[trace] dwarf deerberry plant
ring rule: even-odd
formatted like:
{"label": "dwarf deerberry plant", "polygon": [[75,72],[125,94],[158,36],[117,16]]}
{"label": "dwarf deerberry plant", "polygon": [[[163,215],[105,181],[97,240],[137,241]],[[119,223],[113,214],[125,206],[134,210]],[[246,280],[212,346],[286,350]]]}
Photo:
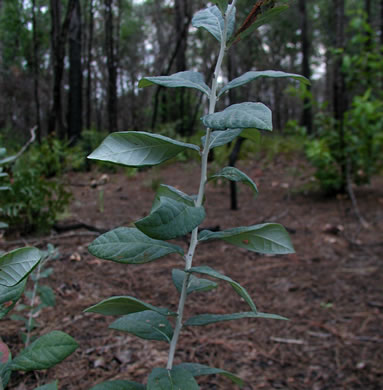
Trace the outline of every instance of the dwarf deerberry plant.
{"label": "dwarf deerberry plant", "polygon": [[[139,88],[156,84],[163,87],[177,87],[193,88],[206,95],[208,100],[208,113],[201,118],[207,134],[201,140],[202,146],[180,142],[161,135],[144,132],[131,131],[114,133],[108,136],[88,158],[116,163],[131,167],[153,166],[161,163],[188,149],[201,155],[201,177],[197,195],[188,195],[168,185],[160,185],[156,193],[153,205],[149,215],[135,222],[135,227],[121,227],[99,236],[89,247],[89,251],[97,257],[125,264],[142,264],[154,261],[171,253],[179,254],[183,269],[175,269],[172,273],[173,282],[180,295],[177,313],[155,306],[130,296],[111,297],[87,309],[85,311],[121,317],[111,324],[110,328],[131,333],[141,338],[168,342],[170,346],[166,368],[155,368],[150,374],[146,385],[124,380],[105,382],[95,386],[92,390],[109,389],[145,389],[149,390],[172,389],[192,390],[199,389],[195,376],[217,374],[225,375],[238,385],[242,384],[242,380],[226,371],[199,364],[187,362],[174,366],[174,359],[180,334],[183,327],[204,325],[224,321],[248,318],[265,318],[284,319],[280,316],[259,312],[247,291],[239,283],[207,266],[192,266],[198,243],[214,240],[223,240],[238,247],[265,254],[286,254],[294,251],[287,232],[281,225],[273,223],[234,228],[217,232],[198,229],[205,217],[204,200],[206,183],[217,178],[246,183],[256,194],[258,190],[254,182],[244,173],[234,167],[226,167],[211,177],[207,177],[208,154],[213,148],[229,143],[239,136],[251,139],[258,130],[272,131],[272,113],[263,103],[249,102],[231,105],[221,112],[215,112],[217,100],[230,90],[262,77],[290,77],[306,82],[304,78],[298,75],[275,71],[250,71],[231,81],[220,89],[218,83],[225,54],[229,47],[285,8],[274,1],[266,0],[258,2],[242,26],[235,34],[236,0],[229,5],[228,0],[215,0],[216,5],[197,12],[192,21],[193,27],[206,29],[219,43],[219,53],[211,88],[205,83],[203,75],[194,71],[179,72],[170,76],[146,77],[140,81]],[[196,291],[206,291],[218,286],[214,281],[200,278],[196,275],[207,276],[214,280],[229,283],[234,290],[249,305],[249,311],[219,315],[215,314],[203,314],[184,319],[184,309],[188,295]],[[185,254],[182,248],[167,241],[192,233],[188,249]]]}

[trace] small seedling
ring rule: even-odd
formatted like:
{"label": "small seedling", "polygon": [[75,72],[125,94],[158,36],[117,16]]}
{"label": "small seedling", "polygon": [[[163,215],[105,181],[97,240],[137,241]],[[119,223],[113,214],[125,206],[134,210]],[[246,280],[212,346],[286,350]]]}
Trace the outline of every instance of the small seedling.
{"label": "small seedling", "polygon": [[39,326],[35,319],[44,307],[54,307],[56,302],[55,295],[53,289],[46,285],[42,285],[40,281],[47,278],[52,275],[53,271],[51,267],[46,267],[47,263],[58,258],[59,254],[58,250],[51,244],[48,244],[46,251],[40,251],[41,255],[41,259],[36,268],[31,274],[30,278],[33,282],[33,286],[32,290],[28,290],[24,293],[29,301],[29,305],[22,304],[16,305],[16,310],[20,312],[25,310],[29,310],[26,316],[19,314],[11,315],[11,319],[25,322],[26,333],[21,333],[21,336],[27,348],[32,340],[32,331]]}
{"label": "small seedling", "polygon": [[[12,372],[17,371],[31,371],[48,369],[58,364],[75,351],[78,346],[74,339],[70,336],[60,331],[53,331],[39,337],[14,357],[11,355],[9,347],[2,339],[0,334],[0,390],[4,390],[9,382]],[[38,267],[42,257],[41,253],[38,249],[26,247],[3,254],[0,258],[0,320],[6,316],[15,306],[23,294],[27,282],[27,278],[36,267]],[[55,382],[37,389],[53,390],[58,390],[57,383]]]}

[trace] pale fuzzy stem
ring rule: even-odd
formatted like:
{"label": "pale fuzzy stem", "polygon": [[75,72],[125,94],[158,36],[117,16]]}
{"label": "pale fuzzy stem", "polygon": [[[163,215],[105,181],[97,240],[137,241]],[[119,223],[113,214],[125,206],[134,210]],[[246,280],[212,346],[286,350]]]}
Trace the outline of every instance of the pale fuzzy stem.
{"label": "pale fuzzy stem", "polygon": [[33,311],[35,303],[37,292],[39,280],[42,264],[42,262],[40,261],[37,268],[36,275],[36,282],[35,280],[31,301],[31,308],[29,312],[27,328],[27,335],[25,343],[25,346],[28,347],[30,343],[31,335],[31,328],[33,317]]}
{"label": "pale fuzzy stem", "polygon": [[[187,288],[190,277],[190,273],[186,273],[183,283],[178,307],[176,324],[172,340],[170,346],[167,367],[167,369],[171,370],[173,366],[174,357],[177,346],[178,340],[183,324],[183,315],[187,294]],[[230,15],[235,6],[236,0],[234,0],[230,8],[225,16],[224,39],[222,39],[219,55],[216,65],[212,85],[211,92],[209,98],[209,114],[214,113],[217,100],[218,79],[221,72],[222,64],[226,49],[226,42],[228,22],[227,22]],[[205,146],[201,158],[201,177],[198,195],[196,203],[196,207],[200,207],[202,205],[205,192],[205,185],[207,178],[207,171],[209,148],[211,129],[207,129],[205,140]],[[184,271],[188,271],[192,267],[192,263],[196,247],[198,243],[198,227],[192,231],[191,239],[187,255],[185,257],[186,266]]]}

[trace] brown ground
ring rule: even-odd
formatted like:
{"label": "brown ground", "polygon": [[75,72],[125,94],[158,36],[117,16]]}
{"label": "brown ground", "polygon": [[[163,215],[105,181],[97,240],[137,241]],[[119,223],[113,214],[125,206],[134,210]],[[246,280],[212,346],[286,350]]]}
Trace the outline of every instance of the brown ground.
{"label": "brown ground", "polygon": [[[198,246],[195,264],[211,266],[238,281],[248,290],[260,310],[287,316],[291,321],[261,320],[235,321],[184,330],[176,360],[197,362],[233,371],[246,380],[245,390],[266,389],[328,390],[345,389],[383,389],[383,296],[382,250],[383,246],[383,178],[376,178],[372,185],[357,191],[360,210],[370,226],[361,229],[350,201],[344,198],[328,199],[299,191],[310,179],[310,174],[299,160],[280,158],[272,164],[247,162],[240,167],[257,182],[260,192],[256,201],[246,186],[239,189],[240,211],[229,211],[228,187],[220,183],[208,186],[206,207],[208,216],[203,225],[209,227],[219,225],[221,229],[276,220],[289,229],[297,254],[285,256],[264,256],[238,249],[220,241]],[[115,379],[129,379],[144,383],[152,367],[166,365],[167,347],[164,343],[145,341],[106,328],[113,318],[82,312],[85,308],[111,295],[131,295],[156,305],[167,306],[174,310],[178,296],[171,282],[171,268],[183,266],[178,257],[172,257],[141,266],[126,266],[93,258],[85,249],[95,236],[90,232],[83,230],[53,236],[30,242],[43,248],[49,241],[59,248],[62,257],[54,263],[55,271],[48,281],[57,294],[57,307],[44,309],[37,319],[42,326],[36,332],[40,334],[55,329],[62,330],[72,335],[80,345],[79,349],[67,360],[55,368],[38,374],[14,374],[9,389],[28,390],[56,378],[60,380],[60,389],[84,390],[101,381]],[[175,186],[187,193],[194,193],[198,185],[198,168],[195,163],[178,164],[141,172],[132,179],[123,174],[108,174],[110,181],[101,187],[91,188],[91,176],[97,180],[102,174],[70,174],[68,178],[75,196],[71,209],[72,218],[106,229],[129,224],[145,215],[150,208],[153,197],[153,187],[160,182]],[[214,292],[193,294],[189,298],[186,316],[198,312],[228,313],[248,310],[245,303],[223,282]],[[1,333],[15,352],[21,347],[18,332],[19,323],[8,320],[2,322]],[[226,390],[238,388],[222,377],[207,377],[200,380],[201,388]],[[104,191],[103,213],[99,197],[100,189]],[[17,245],[3,242],[6,250]],[[178,240],[178,244],[186,246],[186,240]]]}

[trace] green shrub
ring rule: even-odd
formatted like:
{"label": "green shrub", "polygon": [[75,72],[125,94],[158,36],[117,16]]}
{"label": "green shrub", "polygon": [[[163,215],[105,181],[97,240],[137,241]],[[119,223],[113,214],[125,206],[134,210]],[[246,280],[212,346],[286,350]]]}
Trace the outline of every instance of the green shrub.
{"label": "green shrub", "polygon": [[0,200],[0,218],[6,222],[11,228],[29,232],[34,230],[47,231],[55,222],[59,214],[63,212],[69,203],[71,197],[71,193],[64,189],[64,185],[57,179],[47,179],[43,176],[35,169],[29,169],[25,168],[14,173],[12,177],[9,190],[4,192]]}

